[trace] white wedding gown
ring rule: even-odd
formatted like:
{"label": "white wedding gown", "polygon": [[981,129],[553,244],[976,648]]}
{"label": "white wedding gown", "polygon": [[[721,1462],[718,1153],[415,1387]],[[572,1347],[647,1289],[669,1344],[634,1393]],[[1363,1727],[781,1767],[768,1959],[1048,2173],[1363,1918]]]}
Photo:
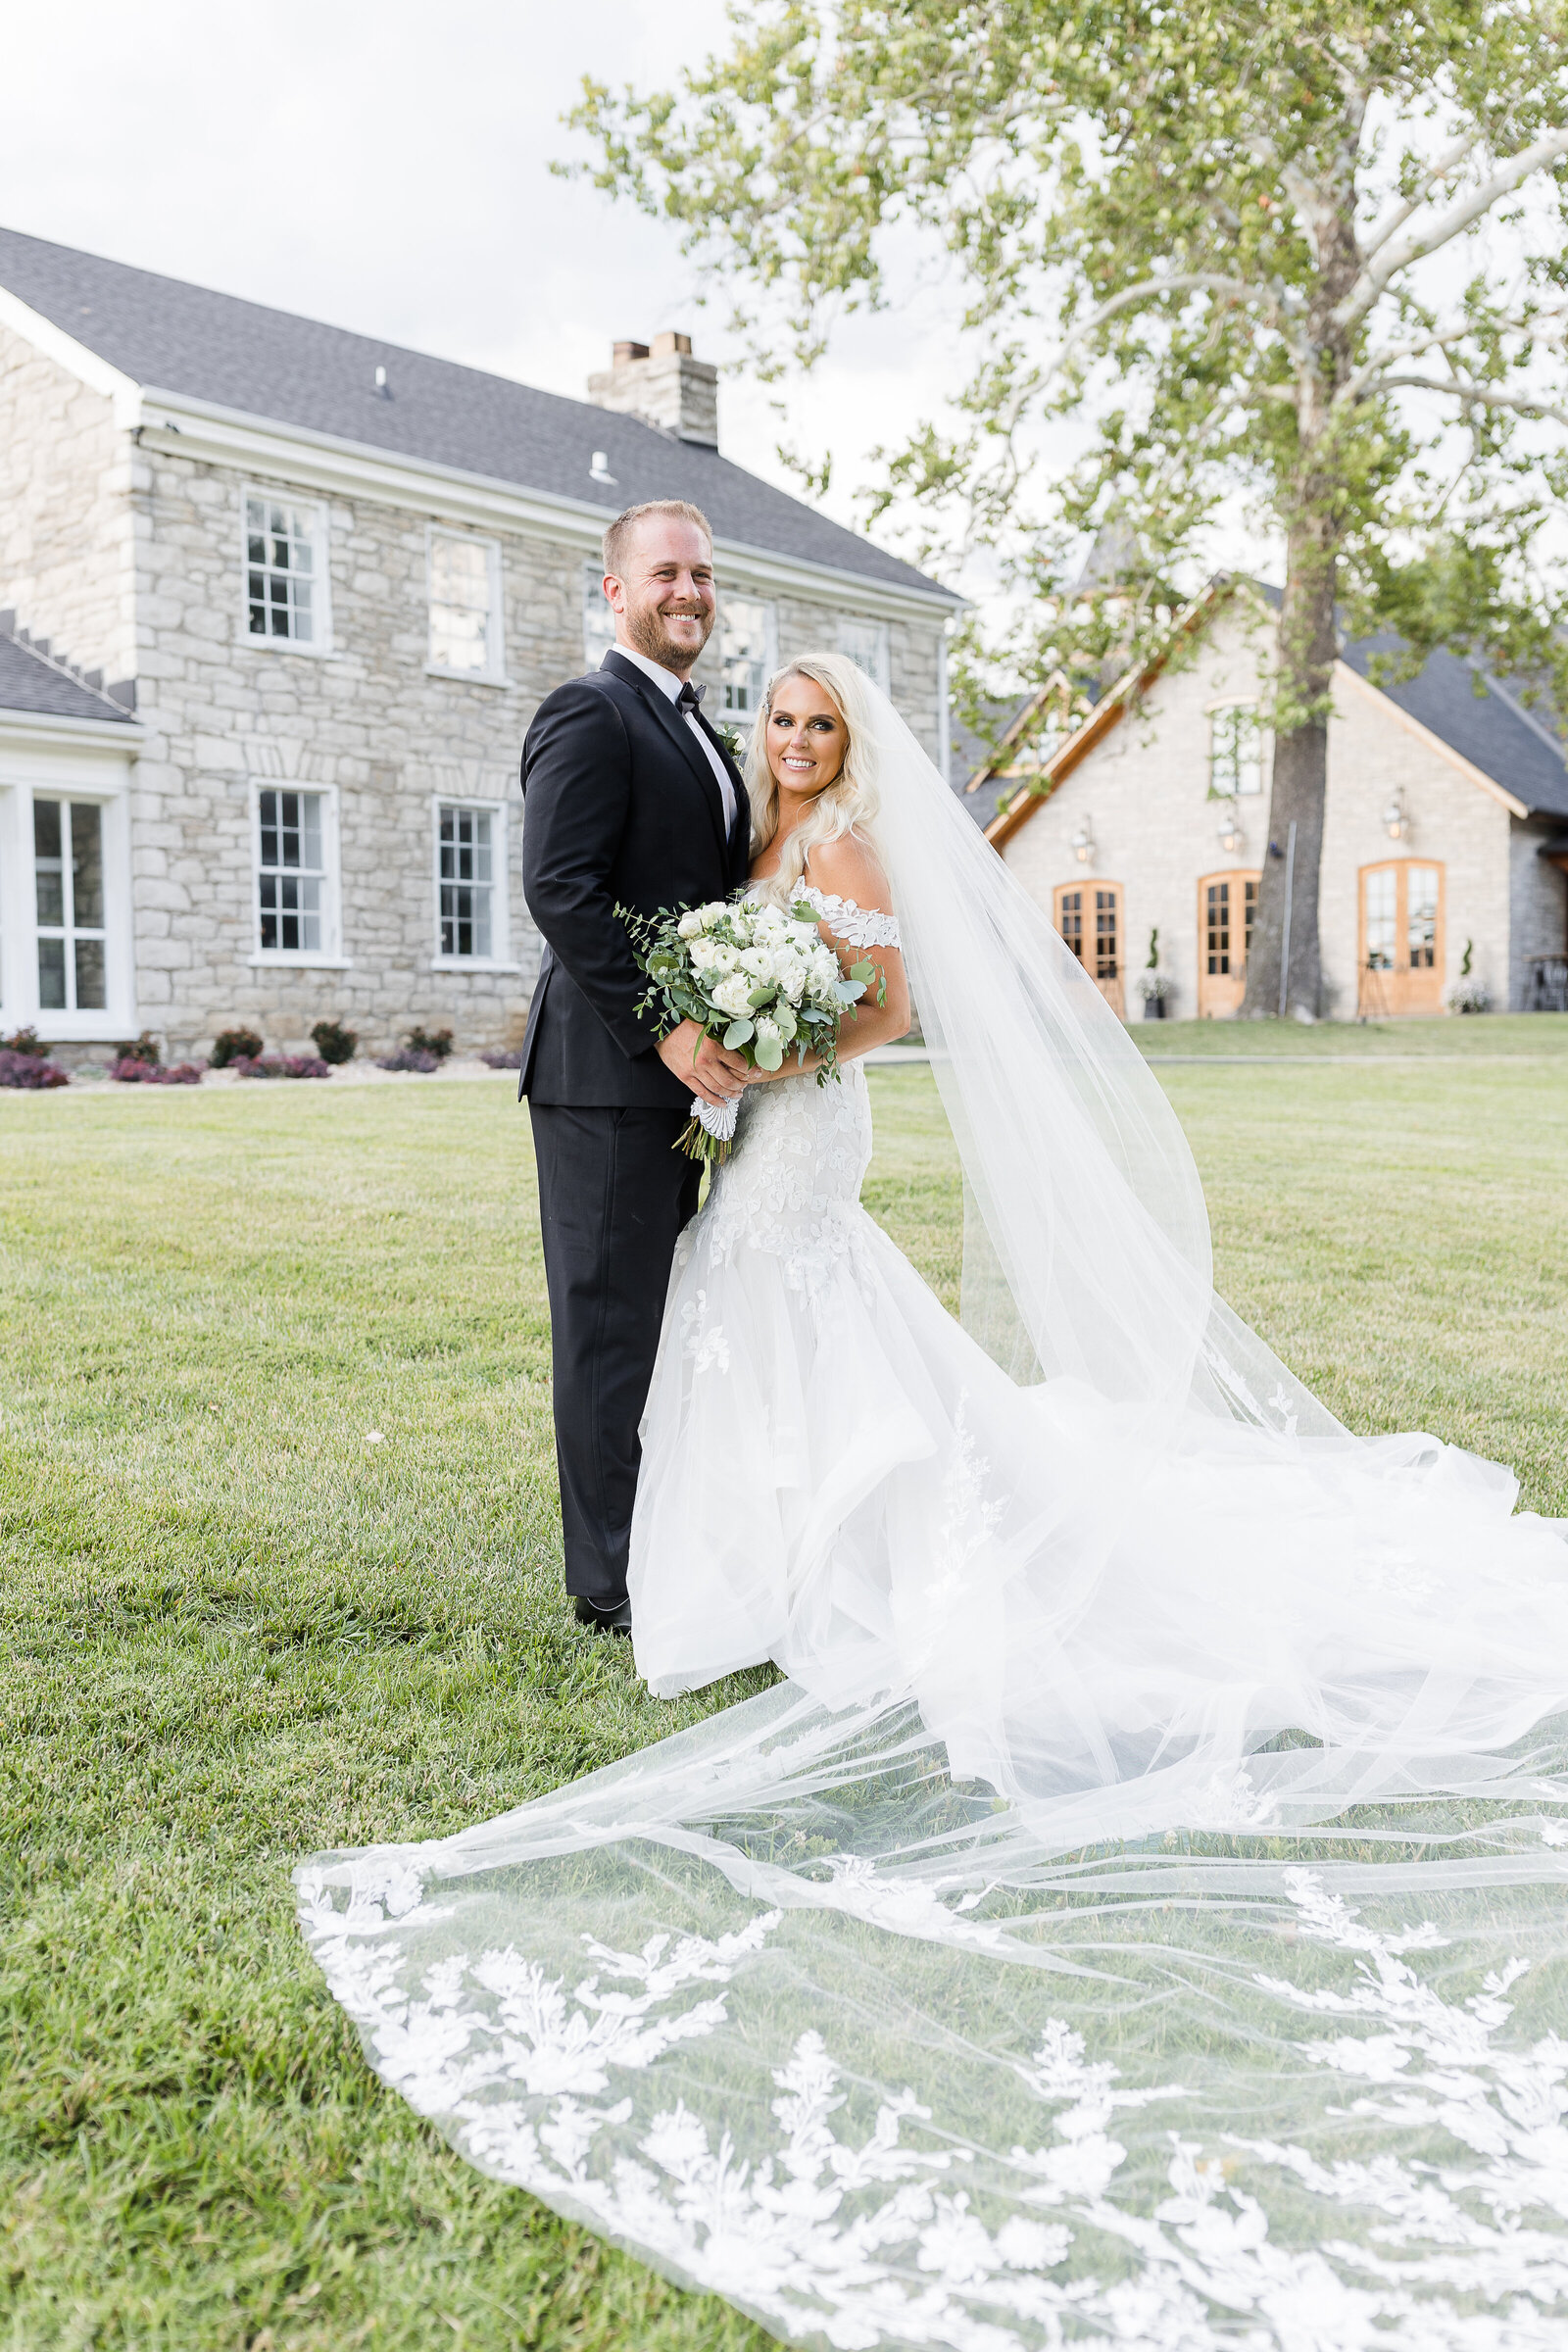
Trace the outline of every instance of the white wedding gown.
{"label": "white wedding gown", "polygon": [[[1515,1513],[1512,1476],[1427,1437],[1352,1438],[1211,1297],[1197,1177],[1157,1088],[1097,996],[968,827],[882,704],[885,851],[913,985],[972,1190],[961,1329],[858,1201],[872,1144],[865,1077],[781,1079],[747,1095],[736,1149],[679,1247],[647,1418],[630,1578],[637,1666],[660,1694],[772,1657],[789,1680],[616,1765],[443,1841],[317,1858],[298,1873],[303,1927],[375,2069],[474,2162],[801,2343],[1014,2352],[1088,2340],[1162,2352],[1546,2352],[1568,2326],[1568,1555],[1558,1523]],[[836,906],[835,929],[863,939],[888,915]]]}

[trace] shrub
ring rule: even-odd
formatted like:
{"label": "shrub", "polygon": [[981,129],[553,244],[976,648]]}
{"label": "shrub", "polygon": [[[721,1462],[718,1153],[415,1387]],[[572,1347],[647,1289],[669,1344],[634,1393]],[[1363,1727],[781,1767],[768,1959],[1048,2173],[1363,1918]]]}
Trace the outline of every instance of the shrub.
{"label": "shrub", "polygon": [[358,1035],[337,1020],[323,1019],[314,1025],[311,1034],[320,1058],[331,1065],[344,1065],[353,1058],[359,1042]]}
{"label": "shrub", "polygon": [[157,1042],[150,1031],[144,1030],[134,1042],[121,1042],[112,1049],[116,1069],[126,1063],[134,1062],[154,1068],[161,1062],[161,1052]]}
{"label": "shrub", "polygon": [[410,1053],[431,1055],[438,1062],[448,1057],[453,1052],[454,1035],[451,1027],[431,1032],[416,1025],[406,1034],[405,1047]]}
{"label": "shrub", "polygon": [[0,1050],[9,1054],[47,1059],[49,1048],[39,1041],[35,1028],[30,1027],[18,1029],[11,1037],[0,1042]]}
{"label": "shrub", "polygon": [[57,1088],[69,1084],[68,1072],[47,1059],[39,1049],[32,1047],[18,1048],[8,1045],[0,1048],[0,1087],[36,1090]]}
{"label": "shrub", "polygon": [[376,1058],[376,1067],[387,1071],[432,1073],[439,1068],[441,1057],[429,1050],[406,1047],[390,1054]]}
{"label": "shrub", "polygon": [[1463,979],[1449,992],[1447,1001],[1450,1011],[1456,1014],[1487,1014],[1492,1008],[1491,993],[1484,984],[1473,979]]}
{"label": "shrub", "polygon": [[110,1067],[108,1074],[111,1079],[122,1083],[139,1083],[184,1085],[200,1084],[205,1073],[200,1065],[189,1062],[167,1066],[122,1054]]}
{"label": "shrub", "polygon": [[230,1066],[242,1057],[249,1059],[259,1058],[264,1053],[264,1041],[260,1035],[242,1026],[219,1032],[209,1056],[209,1066],[216,1068]]}
{"label": "shrub", "polygon": [[289,1056],[273,1054],[263,1056],[236,1055],[231,1065],[238,1077],[245,1078],[268,1079],[326,1079],[332,1074],[326,1060],[314,1056]]}
{"label": "shrub", "polygon": [[522,1047],[506,1049],[485,1050],[480,1055],[481,1060],[494,1070],[520,1070],[522,1063]]}

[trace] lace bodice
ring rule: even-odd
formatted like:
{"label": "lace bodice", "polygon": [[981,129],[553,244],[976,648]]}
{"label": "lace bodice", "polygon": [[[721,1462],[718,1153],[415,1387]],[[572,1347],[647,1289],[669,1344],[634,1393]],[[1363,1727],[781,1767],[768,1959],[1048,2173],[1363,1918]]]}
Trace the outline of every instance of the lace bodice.
{"label": "lace bodice", "polygon": [[[800,1073],[749,1089],[743,1100],[735,1149],[729,1160],[717,1169],[703,1215],[714,1258],[727,1263],[738,1247],[760,1248],[783,1258],[791,1288],[808,1291],[850,1248],[851,1228],[861,1216],[858,1198],[873,1146],[870,1109],[863,1070],[857,1060],[842,1067],[838,1078],[820,1086],[814,1073]],[[683,1238],[682,1250],[689,1249],[696,1225]]]}
{"label": "lace bodice", "polygon": [[881,946],[899,948],[902,944],[897,916],[888,911],[875,908],[862,908],[856,901],[820,891],[814,886],[804,884],[796,894],[800,899],[811,905],[835,936],[851,946],[863,948]]}

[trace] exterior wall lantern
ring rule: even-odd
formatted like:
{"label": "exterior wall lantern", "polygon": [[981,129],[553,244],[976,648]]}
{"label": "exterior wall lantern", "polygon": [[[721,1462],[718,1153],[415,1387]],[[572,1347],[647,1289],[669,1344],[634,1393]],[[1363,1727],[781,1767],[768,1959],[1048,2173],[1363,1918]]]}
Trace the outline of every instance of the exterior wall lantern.
{"label": "exterior wall lantern", "polygon": [[1385,810],[1383,820],[1390,838],[1396,841],[1408,838],[1412,828],[1411,820],[1404,805],[1402,787],[1396,787],[1388,807]]}
{"label": "exterior wall lantern", "polygon": [[1245,835],[1236,806],[1233,800],[1221,813],[1218,828],[1218,837],[1220,849],[1225,855],[1235,856],[1245,847]]}
{"label": "exterior wall lantern", "polygon": [[1086,815],[1071,839],[1070,846],[1076,859],[1082,864],[1088,865],[1094,861],[1097,846],[1093,834],[1091,818]]}

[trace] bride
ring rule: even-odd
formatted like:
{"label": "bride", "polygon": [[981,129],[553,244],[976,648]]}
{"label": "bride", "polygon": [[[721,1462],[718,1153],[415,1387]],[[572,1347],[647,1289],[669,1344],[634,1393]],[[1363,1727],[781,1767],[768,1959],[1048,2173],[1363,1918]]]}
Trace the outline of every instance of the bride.
{"label": "bride", "polygon": [[[772,1658],[779,1687],[509,1815],[435,1843],[318,1858],[298,1873],[304,1929],[377,2070],[477,2163],[800,2342],[1008,2351],[1075,2339],[1153,2347],[1546,2346],[1568,2308],[1568,2043],[1557,2034],[1568,1816],[1568,1559],[1557,1524],[1516,1513],[1512,1476],[1429,1437],[1353,1438],[1213,1296],[1201,1190],[1166,1098],[1096,988],[960,809],[884,696],[837,655],[797,661],[770,683],[750,755],[756,892],[811,906],[841,956],[878,963],[885,1001],[847,1026],[839,1083],[789,1066],[747,1090],[736,1148],[679,1245],[647,1411],[629,1579],[637,1668],[662,1696]],[[860,1053],[906,1026],[911,993],[965,1171],[962,1327],[858,1203],[872,1139]]]}

